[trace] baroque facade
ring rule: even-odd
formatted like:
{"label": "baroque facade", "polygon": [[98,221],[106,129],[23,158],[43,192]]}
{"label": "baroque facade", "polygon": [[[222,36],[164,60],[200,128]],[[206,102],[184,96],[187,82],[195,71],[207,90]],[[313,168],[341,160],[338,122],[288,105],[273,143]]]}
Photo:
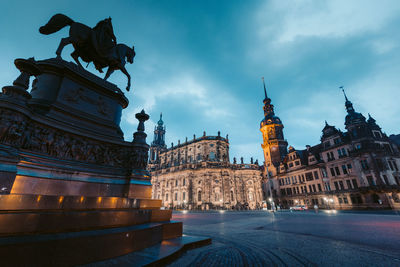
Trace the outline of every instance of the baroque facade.
{"label": "baroque facade", "polygon": [[250,164],[245,164],[242,157],[240,163],[229,161],[229,139],[221,136],[219,131],[217,136],[207,136],[205,132],[199,137],[193,136],[192,140],[186,140],[182,144],[179,140],[177,145],[171,144],[170,149],[165,146],[165,127],[161,116],[154,131],[154,140],[150,148],[149,169],[152,177],[153,199],[161,199],[164,207],[169,208],[196,209],[257,209],[261,207],[262,201],[262,172],[258,162],[251,159]]}
{"label": "baroque facade", "polygon": [[371,116],[367,119],[360,113],[356,112],[351,101],[347,97],[343,89],[347,114],[345,120],[345,133],[325,122],[325,126],[322,131],[321,142],[314,146],[308,146],[303,150],[297,150],[291,146],[287,149],[288,144],[283,135],[283,125],[280,119],[274,114],[274,107],[267,95],[264,83],[265,98],[264,103],[264,118],[259,126],[263,136],[263,142],[262,146],[265,158],[263,191],[272,205],[278,205],[284,208],[296,205],[305,205],[312,208],[316,205],[321,208],[350,209],[383,208],[400,208],[400,157],[398,145],[382,131],[376,122]]}

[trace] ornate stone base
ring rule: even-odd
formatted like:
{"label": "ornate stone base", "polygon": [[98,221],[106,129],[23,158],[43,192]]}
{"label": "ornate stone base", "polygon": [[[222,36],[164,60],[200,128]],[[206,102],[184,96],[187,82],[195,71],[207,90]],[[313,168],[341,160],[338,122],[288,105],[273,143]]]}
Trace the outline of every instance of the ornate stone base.
{"label": "ornate stone base", "polygon": [[[161,200],[151,200],[151,186],[149,174],[146,170],[149,145],[145,143],[144,123],[149,117],[143,112],[135,114],[140,124],[132,142],[125,142],[119,126],[121,111],[129,104],[122,92],[115,86],[65,61],[53,59],[40,61],[18,59],[15,63],[22,72],[13,85],[4,87],[0,99],[0,255],[4,265],[55,266],[82,264],[118,256],[151,246],[169,238],[182,236],[182,223],[171,222],[171,211],[160,210]],[[30,75],[36,76],[30,94],[28,90]]]}
{"label": "ornate stone base", "polygon": [[0,231],[2,235],[0,239],[0,254],[3,264],[18,266],[24,265],[35,266],[49,265],[54,266],[68,266],[92,262],[122,255],[148,247],[167,239],[179,237],[182,235],[182,223],[176,222],[170,222],[171,210],[159,210],[162,201],[156,200],[136,199],[113,197],[87,197],[28,195],[0,195]]}

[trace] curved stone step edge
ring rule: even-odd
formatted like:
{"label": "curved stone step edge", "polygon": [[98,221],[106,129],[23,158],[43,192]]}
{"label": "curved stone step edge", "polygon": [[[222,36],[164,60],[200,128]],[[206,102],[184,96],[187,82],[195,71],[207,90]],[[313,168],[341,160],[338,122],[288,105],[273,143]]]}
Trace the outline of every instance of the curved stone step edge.
{"label": "curved stone step edge", "polygon": [[189,250],[212,244],[212,239],[208,237],[182,235],[184,236],[165,240],[158,244],[139,251],[132,252],[128,254],[114,258],[106,260],[83,265],[79,267],[98,267],[121,266],[143,266],[147,267],[164,266],[172,262],[181,256],[181,254]]}

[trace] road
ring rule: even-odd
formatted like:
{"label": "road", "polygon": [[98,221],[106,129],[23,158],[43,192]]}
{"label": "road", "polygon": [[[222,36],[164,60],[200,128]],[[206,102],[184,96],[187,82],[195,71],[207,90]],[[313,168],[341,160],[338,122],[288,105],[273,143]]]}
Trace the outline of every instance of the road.
{"label": "road", "polygon": [[354,266],[400,266],[400,215],[393,212],[377,212],[373,213],[361,212],[338,212],[334,213],[307,211],[270,213],[265,211],[232,212],[228,211],[222,212],[174,212],[173,219],[184,223],[184,234],[191,235],[199,235],[212,237],[213,241],[212,245],[187,251],[169,266]]}

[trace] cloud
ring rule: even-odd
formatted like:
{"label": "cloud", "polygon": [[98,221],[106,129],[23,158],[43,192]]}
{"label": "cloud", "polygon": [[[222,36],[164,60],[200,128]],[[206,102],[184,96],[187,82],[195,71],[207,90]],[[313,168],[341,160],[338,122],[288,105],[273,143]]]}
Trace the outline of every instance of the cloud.
{"label": "cloud", "polygon": [[[338,0],[332,1],[310,1],[274,1],[267,3],[260,13],[259,17],[265,17],[266,12],[271,13],[276,12],[280,14],[282,19],[281,31],[277,39],[278,42],[290,42],[300,37],[344,38],[352,35],[378,31],[389,21],[399,14],[400,8],[399,2],[390,0],[382,1],[367,1],[363,0],[353,1]],[[259,35],[265,35],[268,31],[269,26],[260,28]]]}
{"label": "cloud", "polygon": [[284,133],[289,143],[300,149],[307,144],[314,145],[318,143],[325,120],[344,131],[344,118],[346,114],[343,97],[338,87],[343,84],[356,109],[366,115],[369,111],[386,132],[391,133],[398,133],[399,116],[400,109],[393,97],[398,94],[400,63],[398,26],[400,19],[400,3],[395,1],[269,1],[259,7],[254,19],[249,26],[252,30],[245,39],[252,40],[247,43],[247,67],[251,70],[256,69],[267,76],[269,90],[276,113],[282,120],[285,126]]}

